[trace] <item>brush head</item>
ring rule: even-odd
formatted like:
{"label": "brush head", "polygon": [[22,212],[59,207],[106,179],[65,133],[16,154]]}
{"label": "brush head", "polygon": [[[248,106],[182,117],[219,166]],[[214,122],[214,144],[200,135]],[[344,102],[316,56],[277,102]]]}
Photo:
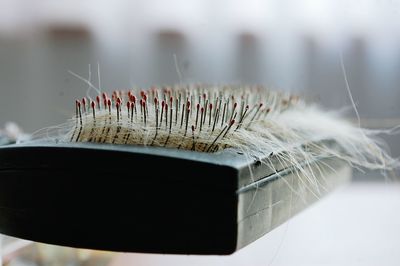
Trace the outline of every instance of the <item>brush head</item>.
{"label": "brush head", "polygon": [[337,113],[324,111],[314,105],[307,104],[298,97],[290,94],[267,90],[261,87],[181,85],[159,89],[116,91],[109,97],[105,92],[92,100],[84,98],[75,102],[75,117],[56,129],[63,129],[59,135],[35,135],[42,141],[0,147],[0,231],[7,234],[43,242],[78,247],[121,251],[186,254],[229,254],[247,245],[273,229],[350,177],[348,165],[367,167],[373,169],[392,169],[400,164],[389,156],[375,137],[376,132],[359,128],[342,119]]}
{"label": "brush head", "polygon": [[[147,90],[138,90],[114,91],[110,98],[106,92],[96,96],[96,101],[84,98],[75,102],[76,116],[63,126],[64,132],[56,137],[60,142],[85,142],[148,146],[213,153],[229,148],[252,157],[266,157],[271,152],[285,155],[280,159],[294,165],[302,161],[311,161],[320,155],[340,158],[353,165],[375,169],[392,169],[399,166],[399,162],[395,160],[385,151],[384,144],[374,137],[381,132],[359,128],[344,119],[336,112],[325,111],[313,104],[307,103],[297,95],[269,90],[260,86],[238,86],[180,85],[179,86],[158,88],[154,87]],[[336,150],[326,145],[324,140],[331,140],[337,143]]]}
{"label": "brush head", "polygon": [[[248,138],[254,137],[258,134],[253,127],[268,121],[268,116],[275,116],[289,109],[295,108],[300,101],[298,96],[271,91],[267,91],[260,87],[222,87],[190,86],[188,87],[166,87],[162,89],[152,88],[148,90],[132,91],[114,91],[111,97],[103,93],[103,105],[100,104],[100,96],[96,96],[98,105],[93,101],[89,102],[85,98],[76,101],[76,108],[75,125],[71,131],[66,134],[66,139],[72,142],[90,142],[164,147],[205,152],[215,152],[230,147],[239,148],[245,144]],[[248,135],[247,139],[241,139],[244,135]]]}

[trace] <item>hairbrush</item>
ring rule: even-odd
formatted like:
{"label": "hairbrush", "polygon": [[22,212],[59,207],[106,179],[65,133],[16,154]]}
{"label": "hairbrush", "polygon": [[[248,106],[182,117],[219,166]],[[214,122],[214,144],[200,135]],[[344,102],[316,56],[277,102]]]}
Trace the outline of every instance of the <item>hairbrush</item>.
{"label": "hairbrush", "polygon": [[230,254],[256,240],[283,223],[336,187],[349,179],[351,166],[390,170],[398,166],[398,161],[391,158],[375,137],[376,132],[360,128],[341,118],[337,112],[325,111],[295,95],[271,90],[258,86],[221,86],[191,84],[141,90],[116,90],[110,95],[101,93],[92,99],[84,98],[75,102],[75,116],[57,128],[56,134],[36,134],[33,140],[0,147],[0,231],[5,234],[41,242],[74,247],[117,251],[183,254]]}

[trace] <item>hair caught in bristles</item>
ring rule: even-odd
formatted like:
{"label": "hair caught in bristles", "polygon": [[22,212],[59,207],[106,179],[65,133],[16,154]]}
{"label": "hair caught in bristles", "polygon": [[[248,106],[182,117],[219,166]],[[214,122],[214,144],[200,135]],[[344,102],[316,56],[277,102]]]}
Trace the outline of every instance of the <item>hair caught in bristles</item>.
{"label": "hair caught in bristles", "polygon": [[354,166],[367,167],[373,169],[392,169],[399,166],[399,162],[391,157],[383,147],[384,144],[374,137],[380,132],[360,128],[340,117],[337,113],[325,111],[312,104],[308,104],[296,95],[271,90],[258,86],[224,86],[181,85],[177,86],[158,88],[153,87],[147,90],[135,90],[114,91],[110,96],[106,93],[96,96],[95,102],[84,98],[75,102],[76,114],[72,120],[70,129],[64,139],[73,142],[88,142],[152,146],[189,150],[200,152],[215,153],[228,148],[251,156],[260,157],[285,151],[283,160],[289,163],[295,164],[301,161],[311,161],[318,156],[339,157]]}

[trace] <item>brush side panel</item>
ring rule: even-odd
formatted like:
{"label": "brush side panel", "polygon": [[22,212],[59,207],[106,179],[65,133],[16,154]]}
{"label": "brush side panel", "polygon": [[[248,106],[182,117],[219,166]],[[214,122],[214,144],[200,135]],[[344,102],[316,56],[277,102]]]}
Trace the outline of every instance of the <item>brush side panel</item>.
{"label": "brush side panel", "polygon": [[[351,176],[351,169],[345,162],[338,159],[332,159],[324,158],[310,164],[309,166],[304,166],[304,171],[300,172],[290,168],[265,177],[246,187],[242,187],[238,191],[238,235],[237,250],[251,243],[285,222],[340,185],[348,181]],[[307,179],[310,175],[313,175],[312,179]]]}

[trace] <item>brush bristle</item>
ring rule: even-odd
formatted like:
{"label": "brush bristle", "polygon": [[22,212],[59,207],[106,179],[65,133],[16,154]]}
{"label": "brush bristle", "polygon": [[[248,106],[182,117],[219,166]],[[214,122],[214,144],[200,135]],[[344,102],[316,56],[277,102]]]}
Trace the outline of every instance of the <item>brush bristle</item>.
{"label": "brush bristle", "polygon": [[[96,97],[94,101],[85,98],[76,101],[76,115],[70,122],[63,126],[69,132],[62,134],[61,140],[72,142],[88,142],[132,145],[153,146],[213,153],[227,149],[244,155],[250,158],[267,158],[262,162],[274,167],[269,158],[273,154],[282,165],[293,166],[301,172],[304,166],[316,161],[320,156],[338,158],[346,161],[353,166],[387,170],[399,167],[399,161],[390,156],[383,142],[378,139],[377,135],[386,132],[382,130],[373,131],[361,128],[340,117],[338,112],[325,111],[313,104],[309,104],[296,95],[271,90],[258,86],[226,86],[181,85],[159,89],[154,87],[147,90],[114,91],[110,97],[105,93]],[[315,179],[309,175],[310,180]]]}
{"label": "brush bristle", "polygon": [[189,87],[175,87],[159,89],[153,88],[137,92],[131,91],[114,91],[111,97],[104,93],[96,98],[96,102],[84,99],[76,102],[76,125],[70,136],[70,141],[156,146],[167,147],[204,152],[215,152],[233,145],[229,140],[242,131],[254,132],[253,125],[262,123],[270,117],[281,113],[295,107],[299,102],[299,97],[266,90],[260,87],[214,87],[193,86]]}

